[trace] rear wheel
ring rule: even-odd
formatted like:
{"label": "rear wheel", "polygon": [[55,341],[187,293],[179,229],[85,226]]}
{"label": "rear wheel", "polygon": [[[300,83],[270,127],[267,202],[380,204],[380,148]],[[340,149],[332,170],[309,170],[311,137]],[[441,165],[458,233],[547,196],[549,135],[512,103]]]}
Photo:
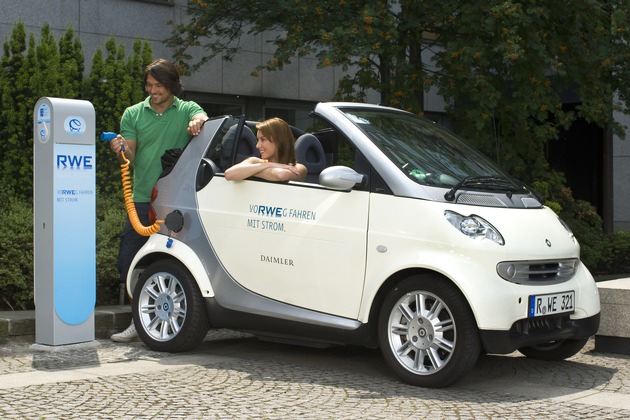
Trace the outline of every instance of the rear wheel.
{"label": "rear wheel", "polygon": [[587,343],[588,339],[583,339],[581,340],[560,340],[542,344],[520,348],[518,351],[529,358],[551,361],[557,361],[566,359],[578,353],[584,346]]}
{"label": "rear wheel", "polygon": [[135,288],[133,298],[133,312],[134,322],[139,335],[143,342],[152,349],[160,351],[179,352],[191,350],[203,340],[209,328],[209,324],[203,299],[195,281],[191,274],[180,264],[174,261],[158,261],[149,266],[143,273]]}
{"label": "rear wheel", "polygon": [[411,277],[403,281],[390,291],[385,299],[380,313],[378,327],[380,348],[387,363],[402,380],[412,385],[436,388],[451,385],[465,375],[476,364],[481,346],[476,324],[466,299],[454,285],[437,276],[424,275]]}

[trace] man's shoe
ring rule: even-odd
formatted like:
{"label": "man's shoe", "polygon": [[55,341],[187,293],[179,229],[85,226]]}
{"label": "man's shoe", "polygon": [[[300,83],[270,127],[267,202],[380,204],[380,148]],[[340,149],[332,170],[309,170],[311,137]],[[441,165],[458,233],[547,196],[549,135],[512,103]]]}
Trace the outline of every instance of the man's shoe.
{"label": "man's shoe", "polygon": [[134,323],[132,322],[129,327],[125,330],[119,333],[113,334],[110,339],[115,342],[128,343],[128,342],[137,341],[139,338]]}

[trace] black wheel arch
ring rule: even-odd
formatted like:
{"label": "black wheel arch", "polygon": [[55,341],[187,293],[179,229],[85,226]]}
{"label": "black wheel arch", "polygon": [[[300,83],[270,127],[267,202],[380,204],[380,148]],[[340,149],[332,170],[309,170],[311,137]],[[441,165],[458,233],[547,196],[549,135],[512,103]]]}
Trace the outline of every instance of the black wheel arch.
{"label": "black wheel arch", "polygon": [[182,265],[183,267],[187,267],[181,261],[170,254],[165,253],[161,252],[153,252],[155,253],[148,254],[144,256],[137,263],[133,268],[134,271],[138,269],[138,273],[132,279],[132,280],[130,289],[132,293],[138,281],[141,277],[145,269],[155,262],[158,261],[170,260],[175,261]]}
{"label": "black wheel arch", "polygon": [[[418,275],[422,276],[427,275],[433,276],[441,279],[446,282],[450,283],[454,286],[465,296],[463,292],[456,283],[441,273],[429,269],[419,268],[409,268],[401,270],[393,274],[383,282],[371,304],[370,313],[368,320],[370,338],[370,342],[374,341],[375,345],[378,345],[378,335],[377,331],[379,314],[384,301],[389,292],[398,284],[402,281],[410,277]],[[466,298],[470,312],[475,315]],[[475,324],[478,326],[477,318],[475,317]]]}

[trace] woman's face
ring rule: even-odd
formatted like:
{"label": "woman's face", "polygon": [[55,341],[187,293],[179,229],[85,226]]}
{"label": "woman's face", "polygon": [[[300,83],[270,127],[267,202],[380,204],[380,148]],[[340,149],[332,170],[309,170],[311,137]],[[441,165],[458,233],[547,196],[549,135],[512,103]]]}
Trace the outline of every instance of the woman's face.
{"label": "woman's face", "polygon": [[276,162],[277,156],[276,157],[277,148],[276,144],[272,140],[272,139],[267,137],[258,129],[257,136],[257,142],[256,147],[260,153],[262,159],[267,160],[271,162]]}

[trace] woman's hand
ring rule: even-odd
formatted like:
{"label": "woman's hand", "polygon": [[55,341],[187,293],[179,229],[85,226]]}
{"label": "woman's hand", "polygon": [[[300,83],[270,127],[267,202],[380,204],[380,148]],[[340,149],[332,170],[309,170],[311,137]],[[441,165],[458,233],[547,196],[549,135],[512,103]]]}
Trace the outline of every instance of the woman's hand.
{"label": "woman's hand", "polygon": [[291,172],[296,175],[299,175],[300,173],[297,167],[293,165],[284,164],[276,163],[272,163],[271,166],[277,168],[290,171]]}
{"label": "woman's hand", "polygon": [[305,166],[299,163],[296,165],[276,163],[269,163],[269,172],[263,170],[262,174],[267,176],[262,176],[263,178],[274,181],[303,181],[306,176],[307,170]]}

